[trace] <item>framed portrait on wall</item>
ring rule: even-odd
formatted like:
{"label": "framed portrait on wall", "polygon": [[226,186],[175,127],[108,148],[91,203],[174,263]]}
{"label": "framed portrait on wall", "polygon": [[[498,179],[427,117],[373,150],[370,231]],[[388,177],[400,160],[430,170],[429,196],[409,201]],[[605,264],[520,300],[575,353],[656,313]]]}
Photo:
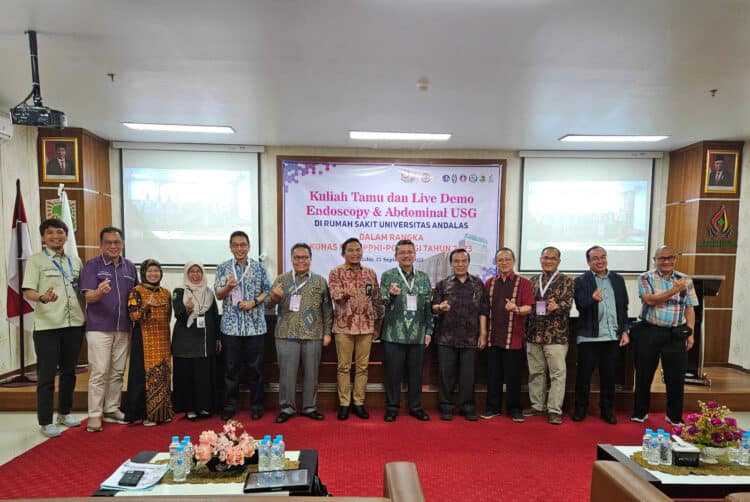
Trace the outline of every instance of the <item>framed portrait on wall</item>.
{"label": "framed portrait on wall", "polygon": [[40,157],[42,164],[42,182],[62,182],[75,183],[79,182],[80,177],[79,168],[79,157],[78,142],[76,138],[69,138],[58,137],[54,138],[42,138]]}
{"label": "framed portrait on wall", "polygon": [[708,149],[707,154],[705,170],[705,176],[704,193],[716,193],[733,194],[737,193],[738,179],[738,170],[739,152],[731,150]]}

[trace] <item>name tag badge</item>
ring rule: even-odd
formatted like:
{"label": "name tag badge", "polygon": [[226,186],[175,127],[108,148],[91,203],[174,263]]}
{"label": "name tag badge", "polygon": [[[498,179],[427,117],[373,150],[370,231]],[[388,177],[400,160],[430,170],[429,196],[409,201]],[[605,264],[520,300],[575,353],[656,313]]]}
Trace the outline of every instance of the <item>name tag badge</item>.
{"label": "name tag badge", "polygon": [[535,304],[535,309],[536,315],[543,316],[547,315],[546,314],[546,301],[542,300],[543,301],[536,301]]}
{"label": "name tag badge", "polygon": [[301,295],[297,294],[293,294],[290,299],[290,302],[289,307],[290,311],[297,312],[300,310],[301,302]]}
{"label": "name tag badge", "polygon": [[240,288],[236,288],[232,290],[231,295],[231,303],[234,305],[238,305],[242,300],[242,291]]}
{"label": "name tag badge", "polygon": [[416,311],[417,309],[417,295],[413,295],[409,294],[408,296],[407,294],[407,311]]}
{"label": "name tag badge", "polygon": [[205,328],[205,317],[203,316],[199,316],[197,317],[196,318],[196,326],[199,328]]}

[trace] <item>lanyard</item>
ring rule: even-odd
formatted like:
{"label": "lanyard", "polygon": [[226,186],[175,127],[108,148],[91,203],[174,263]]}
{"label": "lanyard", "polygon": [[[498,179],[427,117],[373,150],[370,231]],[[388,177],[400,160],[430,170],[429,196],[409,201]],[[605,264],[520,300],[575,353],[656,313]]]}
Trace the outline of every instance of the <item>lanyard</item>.
{"label": "lanyard", "polygon": [[412,269],[412,272],[414,275],[412,279],[411,283],[408,283],[406,278],[400,266],[398,268],[397,266],[400,275],[404,282],[407,287],[407,290],[410,295],[415,281],[416,275],[416,274]]}
{"label": "lanyard", "polygon": [[547,284],[543,286],[543,275],[544,274],[540,273],[539,278],[539,285],[541,297],[544,298],[544,296],[550,285],[558,274],[560,270],[557,270],[551,277]]}
{"label": "lanyard", "polygon": [[187,287],[185,288],[191,293],[193,297],[196,301],[197,305],[199,311],[202,310],[205,305],[207,305],[207,301],[206,303],[205,301],[206,294],[205,289],[201,297],[200,301],[198,301],[198,297],[196,296],[194,291],[191,288]]}
{"label": "lanyard", "polygon": [[[250,268],[250,263],[249,258],[243,272],[238,280],[238,283],[242,283]],[[238,262],[233,258],[232,260],[233,264],[233,273],[237,271]]]}
{"label": "lanyard", "polygon": [[295,294],[297,294],[301,288],[305,286],[307,282],[309,282],[311,275],[302,283],[303,284],[297,285],[295,272],[293,269],[292,273],[293,283],[295,287],[294,295]]}
{"label": "lanyard", "polygon": [[[44,248],[44,251],[47,256],[54,265],[61,273],[64,279],[71,284],[73,284],[73,279],[65,271],[63,267],[57,262],[53,259],[53,255],[50,254],[46,248]],[[71,273],[73,273],[73,266],[69,256],[66,256]]]}

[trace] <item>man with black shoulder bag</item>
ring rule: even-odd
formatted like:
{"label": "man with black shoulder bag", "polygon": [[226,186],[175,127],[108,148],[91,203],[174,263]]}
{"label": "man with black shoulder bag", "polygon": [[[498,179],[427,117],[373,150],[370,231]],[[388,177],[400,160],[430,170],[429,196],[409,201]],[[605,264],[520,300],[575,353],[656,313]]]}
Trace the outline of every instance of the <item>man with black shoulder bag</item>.
{"label": "man with black shoulder bag", "polygon": [[648,418],[651,383],[660,359],[662,364],[666,389],[666,421],[673,425],[681,425],[684,396],[684,379],[687,367],[687,353],[694,345],[695,307],[698,301],[691,278],[682,273],[674,270],[676,258],[674,250],[668,246],[660,246],[653,255],[655,269],[641,274],[639,281],[639,295],[643,304],[640,322],[630,330],[634,337],[635,351],[636,383],[634,401],[634,410],[630,421],[643,422]]}

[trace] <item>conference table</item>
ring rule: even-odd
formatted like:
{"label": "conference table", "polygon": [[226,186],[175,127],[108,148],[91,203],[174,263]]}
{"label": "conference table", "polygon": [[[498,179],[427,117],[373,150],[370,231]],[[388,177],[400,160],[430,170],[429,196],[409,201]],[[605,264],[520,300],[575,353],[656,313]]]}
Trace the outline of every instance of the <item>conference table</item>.
{"label": "conference table", "polygon": [[[136,496],[224,495],[266,495],[291,496],[310,495],[314,480],[318,473],[318,454],[317,450],[286,451],[286,459],[299,462],[299,468],[308,470],[307,487],[290,491],[283,491],[248,493],[243,493],[244,482],[214,483],[199,484],[195,483],[159,483],[151,488],[144,490],[120,490],[98,489],[92,496],[115,496],[119,497]],[[169,454],[165,452],[141,452],[133,458],[133,461],[145,463],[169,459]]]}
{"label": "conference table", "polygon": [[597,460],[611,460],[624,464],[632,470],[640,477],[651,484],[671,498],[722,498],[731,493],[750,491],[750,476],[693,475],[675,475],[647,469],[632,460],[630,456],[636,452],[641,450],[642,446],[618,446],[600,443],[597,447]]}

